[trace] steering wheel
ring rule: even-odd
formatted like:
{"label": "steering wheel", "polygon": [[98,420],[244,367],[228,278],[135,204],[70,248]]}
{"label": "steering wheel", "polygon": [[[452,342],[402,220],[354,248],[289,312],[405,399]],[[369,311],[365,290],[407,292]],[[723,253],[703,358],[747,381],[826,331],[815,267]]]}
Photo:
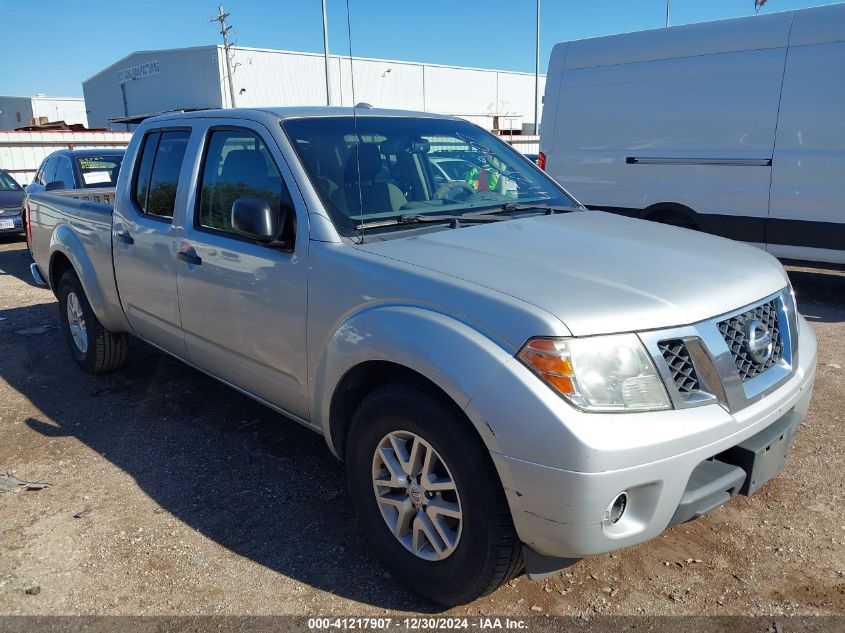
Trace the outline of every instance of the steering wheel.
{"label": "steering wheel", "polygon": [[463,181],[449,181],[438,188],[434,193],[434,198],[438,200],[450,200],[458,202],[462,202],[475,194],[474,188],[469,184]]}

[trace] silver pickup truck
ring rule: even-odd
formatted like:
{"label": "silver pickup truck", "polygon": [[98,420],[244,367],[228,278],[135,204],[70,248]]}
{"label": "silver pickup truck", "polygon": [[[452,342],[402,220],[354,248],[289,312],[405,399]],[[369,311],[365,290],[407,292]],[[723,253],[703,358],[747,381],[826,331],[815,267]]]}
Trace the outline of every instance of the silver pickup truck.
{"label": "silver pickup truck", "polygon": [[[720,506],[737,493],[752,494],[780,469],[811,397],[816,363],[815,334],[798,313],[787,276],[776,259],[753,247],[687,230],[585,210],[541,170],[494,136],[465,121],[450,117],[358,107],[207,111],[159,116],[142,122],[132,138],[117,183],[113,206],[37,192],[26,199],[34,278],[54,290],[71,355],[88,373],[114,370],[124,362],[130,333],[325,436],[329,449],[345,462],[349,488],[364,533],[395,575],[416,591],[444,604],[464,603],[492,590],[525,568],[532,578],[555,572],[579,558],[637,544]],[[453,158],[449,173],[431,166]]]}

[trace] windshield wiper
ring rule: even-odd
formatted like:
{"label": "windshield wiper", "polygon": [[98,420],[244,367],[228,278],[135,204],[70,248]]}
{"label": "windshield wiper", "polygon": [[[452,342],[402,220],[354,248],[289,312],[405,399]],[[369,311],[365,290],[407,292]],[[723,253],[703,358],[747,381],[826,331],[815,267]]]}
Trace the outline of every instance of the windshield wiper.
{"label": "windshield wiper", "polygon": [[406,224],[423,223],[433,223],[448,222],[452,228],[458,228],[462,224],[468,224],[494,222],[502,221],[506,219],[500,216],[484,214],[444,215],[403,214],[395,218],[380,220],[358,224],[355,230],[361,230]]}
{"label": "windshield wiper", "polygon": [[556,213],[566,213],[578,210],[587,210],[583,207],[574,207],[570,206],[554,205],[543,202],[526,202],[522,203],[518,202],[509,202],[502,204],[499,208],[501,213],[510,213],[518,211],[534,211],[538,210],[543,211],[550,215]]}

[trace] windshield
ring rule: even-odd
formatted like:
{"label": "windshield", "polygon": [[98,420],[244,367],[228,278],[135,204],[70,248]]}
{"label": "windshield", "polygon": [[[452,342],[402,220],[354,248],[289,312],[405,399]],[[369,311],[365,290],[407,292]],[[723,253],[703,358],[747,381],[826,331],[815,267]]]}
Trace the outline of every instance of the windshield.
{"label": "windshield", "polygon": [[22,189],[15,180],[11,176],[4,172],[0,172],[0,191],[19,191]]}
{"label": "windshield", "polygon": [[520,154],[494,136],[465,121],[406,117],[357,116],[357,137],[353,116],[287,120],[283,125],[311,181],[341,234],[351,237],[367,230],[369,224],[384,226],[385,222],[407,216],[464,215],[500,207],[509,203],[532,203],[576,209],[579,205]]}
{"label": "windshield", "polygon": [[101,156],[86,156],[77,158],[78,164],[83,181],[83,188],[106,188],[116,186],[117,178],[123,157],[122,155],[103,155]]}

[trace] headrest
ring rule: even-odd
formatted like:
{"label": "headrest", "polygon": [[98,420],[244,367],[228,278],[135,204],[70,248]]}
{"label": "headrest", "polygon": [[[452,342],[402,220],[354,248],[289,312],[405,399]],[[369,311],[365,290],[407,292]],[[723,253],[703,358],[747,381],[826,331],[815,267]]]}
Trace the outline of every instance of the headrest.
{"label": "headrest", "polygon": [[378,175],[382,168],[382,159],[380,150],[378,144],[372,143],[359,143],[357,151],[357,158],[359,165],[356,162],[356,151],[354,147],[351,151],[347,163],[345,178],[347,183],[357,181],[359,168],[361,181],[369,181],[374,179]]}
{"label": "headrest", "polygon": [[267,163],[263,153],[258,150],[231,150],[225,157],[221,173],[221,179],[237,183],[245,183],[249,181],[251,176],[261,178],[267,177]]}

